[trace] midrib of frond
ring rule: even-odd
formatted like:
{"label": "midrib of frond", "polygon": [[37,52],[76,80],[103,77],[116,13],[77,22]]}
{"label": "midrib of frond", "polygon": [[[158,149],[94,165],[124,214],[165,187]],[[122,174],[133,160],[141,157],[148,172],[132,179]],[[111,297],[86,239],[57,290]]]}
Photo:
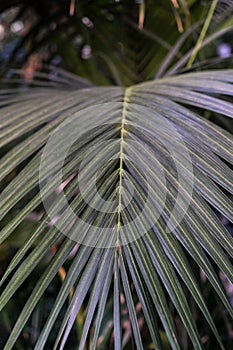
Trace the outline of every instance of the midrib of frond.
{"label": "midrib of frond", "polygon": [[126,123],[126,119],[127,107],[129,102],[129,98],[131,94],[131,89],[133,88],[126,88],[123,100],[123,106],[121,124],[120,148],[119,161],[120,159],[119,170],[119,185],[118,189],[119,193],[118,200],[118,207],[117,224],[117,228],[118,232],[119,232],[121,225],[121,215],[122,205],[123,179],[123,168],[124,148],[124,142],[126,131],[125,127]]}

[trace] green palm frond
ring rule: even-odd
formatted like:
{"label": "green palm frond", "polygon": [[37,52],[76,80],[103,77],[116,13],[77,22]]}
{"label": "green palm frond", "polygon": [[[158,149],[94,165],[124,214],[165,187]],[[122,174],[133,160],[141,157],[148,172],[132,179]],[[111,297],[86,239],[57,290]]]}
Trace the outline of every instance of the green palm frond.
{"label": "green palm frond", "polygon": [[24,282],[28,280],[36,267],[46,260],[51,249],[56,243],[57,251],[50,259],[26,302],[3,349],[12,350],[38,303],[56,276],[60,267],[66,264],[67,273],[47,319],[34,345],[34,349],[44,349],[54,326],[59,325],[54,342],[54,349],[63,349],[83,306],[85,321],[79,341],[79,349],[84,349],[87,341],[91,337],[92,350],[98,348],[99,337],[109,301],[113,300],[112,320],[109,337],[114,331],[115,349],[121,349],[124,342],[122,299],[123,295],[131,324],[131,336],[137,349],[143,349],[143,336],[136,305],[140,303],[149,334],[156,349],[164,349],[163,329],[172,349],[181,349],[177,325],[173,318],[172,307],[187,332],[193,349],[204,349],[201,339],[201,328],[196,323],[188,300],[192,299],[216,338],[220,348],[225,349],[211,314],[194,266],[201,268],[229,316],[233,316],[232,307],[219,279],[215,266],[232,281],[233,270],[229,257],[232,257],[232,238],[214,212],[213,207],[232,222],[232,203],[227,194],[232,192],[233,139],[231,134],[204,118],[205,110],[233,118],[233,104],[227,100],[233,95],[233,70],[225,70],[189,74],[166,78],[125,88],[119,87],[91,87],[81,90],[40,88],[19,95],[11,94],[6,100],[2,91],[0,117],[1,123],[0,142],[2,149],[0,171],[2,186],[0,214],[3,223],[0,238],[1,244],[13,235],[31,212],[43,214],[33,231],[16,253],[2,277],[1,286],[0,306],[2,310]]}

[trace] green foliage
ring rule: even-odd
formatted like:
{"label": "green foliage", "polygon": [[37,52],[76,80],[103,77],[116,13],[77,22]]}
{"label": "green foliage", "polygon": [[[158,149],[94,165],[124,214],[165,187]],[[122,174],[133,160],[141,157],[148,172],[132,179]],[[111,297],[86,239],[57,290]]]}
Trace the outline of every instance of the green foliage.
{"label": "green foliage", "polygon": [[[15,70],[10,81],[15,87],[2,87],[0,94],[0,137],[1,153],[0,176],[1,260],[4,264],[1,268],[0,323],[5,326],[0,344],[4,350],[17,349],[180,349],[230,349],[232,340],[232,307],[229,292],[222,280],[232,281],[232,238],[219,216],[232,223],[233,136],[230,129],[233,116],[233,69],[194,71],[202,68],[207,58],[214,56],[212,43],[222,35],[232,32],[232,16],[226,16],[227,7],[220,11],[218,3],[205,37],[199,36],[209,9],[201,6],[199,1],[182,0],[178,9],[171,1],[156,2],[148,1],[145,8],[130,1],[113,2],[109,1],[94,2],[78,1],[74,17],[69,17],[70,3],[52,1],[49,7],[33,8],[37,17],[45,10],[46,18],[30,28],[20,44],[20,48],[33,38],[35,46],[30,46],[29,52],[55,40],[58,52],[66,63],[79,77],[59,69],[50,72],[57,74],[52,81],[46,82],[47,73],[35,73],[37,80],[32,82],[36,87],[18,87],[22,70]],[[81,48],[74,48],[74,33],[91,46],[92,56],[86,60],[80,56]],[[43,32],[43,28],[49,28],[52,19],[58,24],[54,32]],[[212,122],[214,117],[222,120],[228,131]],[[88,16],[94,27],[83,24],[83,16]],[[192,53],[198,38],[201,38],[197,55]],[[21,16],[32,10],[26,1]],[[181,22],[185,32],[180,35],[177,29]],[[9,1],[1,4],[4,10],[13,2]],[[186,68],[190,58],[195,60],[193,66]],[[17,47],[10,60],[12,65]]]}

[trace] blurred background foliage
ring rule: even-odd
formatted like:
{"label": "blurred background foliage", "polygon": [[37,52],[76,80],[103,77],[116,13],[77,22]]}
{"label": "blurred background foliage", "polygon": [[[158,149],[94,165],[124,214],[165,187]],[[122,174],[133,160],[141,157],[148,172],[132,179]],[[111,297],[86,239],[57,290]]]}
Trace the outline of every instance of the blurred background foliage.
{"label": "blurred background foliage", "polygon": [[[149,0],[145,2],[141,0],[126,0],[122,1],[106,0],[99,1],[81,0],[77,1],[73,0],[32,1],[28,0],[5,0],[0,3],[1,20],[0,27],[1,46],[0,61],[4,71],[14,67],[25,69],[25,79],[32,80],[33,72],[41,70],[42,66],[49,65],[60,67],[85,78],[97,85],[128,85],[152,79],[157,74],[161,75],[166,72],[159,70],[164,59],[168,54],[172,55],[168,66],[167,71],[177,62],[181,64],[176,70],[187,70],[186,63],[181,61],[186,53],[195,45],[212,1],[206,0]],[[229,29],[232,24],[233,0],[218,0],[206,38],[210,43],[204,50],[200,50],[193,69],[210,66],[218,67],[224,64],[220,58],[225,58],[224,67],[229,66],[232,58],[232,35]],[[179,47],[173,47],[179,38],[180,42]]]}
{"label": "blurred background foliage", "polygon": [[[129,85],[180,72],[217,68],[232,68],[233,34],[233,0],[219,0],[214,10],[214,14],[194,63],[189,68],[188,63],[201,32],[212,1],[206,0],[123,0],[119,1],[109,0],[92,1],[88,0],[1,0],[0,5],[0,61],[2,82],[13,82],[28,85],[53,84],[78,85],[82,83],[84,87],[92,85]],[[14,348],[22,350],[31,350],[54,302],[56,295],[69,264],[68,260],[41,300]],[[49,252],[44,260],[22,286],[0,316],[0,349],[2,348],[34,284],[47,262],[50,261],[57,248],[55,245],[54,250]],[[232,349],[233,330],[230,321],[216,298],[207,279],[200,274],[200,269],[193,260],[192,265],[202,288],[210,311],[223,340],[226,349]],[[40,207],[36,212],[17,228],[14,233],[0,248],[0,277],[16,251],[29,236],[32,228],[40,221]],[[113,348],[112,323],[112,307],[113,299],[110,298],[98,343],[98,350]],[[205,349],[217,350],[216,340],[211,338],[210,331],[195,303],[191,307],[198,326],[202,331]],[[74,349],[81,333],[88,296],[76,320],[76,326],[68,340],[66,349]],[[153,344],[148,342],[148,329],[140,313],[140,303],[136,312],[140,320],[145,349],[154,349]],[[124,343],[127,350],[133,349],[133,345],[130,341],[130,327],[126,310],[123,325],[125,329]],[[187,334],[179,324],[179,319],[174,310],[174,316],[184,350],[190,349]],[[205,116],[232,132],[232,124],[221,116],[221,121],[216,113],[212,113]],[[229,298],[233,298],[232,286],[221,276]],[[164,350],[170,349],[166,334],[161,332]],[[47,347],[51,350],[55,337],[51,332]],[[221,219],[232,234],[232,225],[222,217]],[[7,181],[16,175],[11,172]],[[186,290],[187,298],[191,297]],[[2,155],[7,150],[1,150]],[[18,167],[14,172],[20,172]],[[122,306],[126,302],[122,299]]]}

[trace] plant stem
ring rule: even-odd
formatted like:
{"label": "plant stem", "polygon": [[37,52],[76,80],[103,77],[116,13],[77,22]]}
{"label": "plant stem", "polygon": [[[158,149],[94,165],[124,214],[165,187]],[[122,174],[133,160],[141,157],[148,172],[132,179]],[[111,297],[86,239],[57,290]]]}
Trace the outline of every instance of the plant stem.
{"label": "plant stem", "polygon": [[190,68],[192,65],[201,47],[203,41],[205,37],[210,24],[216,8],[218,1],[219,0],[213,0],[213,1],[210,7],[209,11],[202,29],[199,37],[194,48],[191,56],[187,64],[187,68]]}

